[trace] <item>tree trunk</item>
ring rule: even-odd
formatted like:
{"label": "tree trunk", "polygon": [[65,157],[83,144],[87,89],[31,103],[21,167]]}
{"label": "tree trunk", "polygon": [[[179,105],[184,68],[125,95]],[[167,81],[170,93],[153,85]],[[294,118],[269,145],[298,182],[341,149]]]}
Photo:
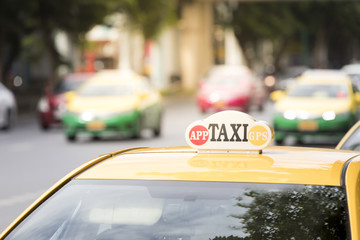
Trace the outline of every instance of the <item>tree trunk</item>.
{"label": "tree trunk", "polygon": [[278,50],[274,55],[274,63],[275,73],[281,70],[281,68],[280,63],[283,56],[286,51],[286,49],[290,41],[290,37],[288,36],[281,40],[280,46]]}
{"label": "tree trunk", "polygon": [[243,56],[245,60],[245,65],[246,65],[251,68],[253,67],[253,61],[247,50],[246,43],[246,42],[237,31],[234,31],[235,35],[236,38],[243,53]]}
{"label": "tree trunk", "polygon": [[58,56],[59,56],[55,47],[54,44],[52,37],[52,32],[47,18],[43,15],[39,18],[41,19],[41,24],[42,28],[41,30],[44,43],[48,53],[49,54],[50,74],[46,81],[46,87],[52,90],[55,84],[56,76],[56,71],[58,63]]}
{"label": "tree trunk", "polygon": [[314,57],[314,61],[313,63],[315,68],[326,68],[328,64],[327,60],[328,58],[328,54],[326,45],[326,41],[325,32],[322,28],[321,30],[317,32],[316,37],[314,54],[313,57]]}

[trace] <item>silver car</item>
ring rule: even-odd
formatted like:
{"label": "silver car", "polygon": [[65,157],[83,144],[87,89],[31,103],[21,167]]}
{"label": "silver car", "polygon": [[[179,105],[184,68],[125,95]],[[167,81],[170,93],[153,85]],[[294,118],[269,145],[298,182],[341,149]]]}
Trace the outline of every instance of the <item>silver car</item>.
{"label": "silver car", "polygon": [[10,128],[14,122],[17,110],[17,106],[15,97],[13,93],[8,89],[0,82],[0,129],[2,130],[6,130]]}

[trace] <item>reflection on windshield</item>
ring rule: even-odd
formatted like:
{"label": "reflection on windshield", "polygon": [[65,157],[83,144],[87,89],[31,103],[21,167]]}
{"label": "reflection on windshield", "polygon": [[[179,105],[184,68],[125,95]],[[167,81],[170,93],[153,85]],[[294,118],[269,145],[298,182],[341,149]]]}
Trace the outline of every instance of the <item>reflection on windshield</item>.
{"label": "reflection on windshield", "polygon": [[342,188],[326,186],[315,186],[236,183],[156,181],[93,181],[77,180],[55,195],[9,235],[6,239],[78,239],[157,239],[192,239],[196,240],[223,239],[328,239],[346,239],[346,228],[347,220],[345,200],[345,194]]}
{"label": "reflection on windshield", "polygon": [[313,84],[309,85],[305,84],[298,84],[294,86],[293,86],[288,93],[288,96],[295,97],[314,97],[335,98],[344,98],[348,96],[348,88],[344,85],[317,85]]}
{"label": "reflection on windshield", "polygon": [[81,88],[78,93],[79,96],[87,97],[104,96],[129,96],[134,94],[134,91],[133,86],[129,85],[102,85],[88,84]]}

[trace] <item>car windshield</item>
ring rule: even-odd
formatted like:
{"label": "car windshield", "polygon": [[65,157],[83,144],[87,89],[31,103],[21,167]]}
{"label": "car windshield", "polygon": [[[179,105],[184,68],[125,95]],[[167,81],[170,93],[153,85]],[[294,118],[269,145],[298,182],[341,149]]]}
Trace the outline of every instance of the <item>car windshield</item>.
{"label": "car windshield", "polygon": [[207,83],[213,85],[236,85],[241,83],[242,82],[246,81],[250,81],[250,77],[246,75],[214,75],[216,76],[212,76],[207,79]]}
{"label": "car windshield", "polygon": [[324,186],[237,183],[164,181],[116,180],[76,180],[66,186],[36,210],[23,222],[4,239],[10,240],[21,239],[53,240],[60,239],[163,239],[192,239],[196,240],[249,239],[346,239],[347,226],[348,222],[345,191],[342,187]]}
{"label": "car windshield", "polygon": [[79,89],[78,94],[80,96],[85,97],[89,97],[110,96],[129,96],[134,94],[134,89],[132,85],[121,84],[115,85],[106,85],[92,84],[88,84]]}
{"label": "car windshield", "polygon": [[288,91],[288,96],[293,97],[314,97],[335,98],[343,98],[348,97],[349,92],[347,86],[345,85],[337,85],[333,84],[329,85],[321,84],[318,85],[314,84],[296,84]]}
{"label": "car windshield", "polygon": [[73,91],[77,89],[83,82],[82,80],[77,80],[79,81],[63,81],[58,84],[55,88],[55,93],[63,93],[69,91]]}

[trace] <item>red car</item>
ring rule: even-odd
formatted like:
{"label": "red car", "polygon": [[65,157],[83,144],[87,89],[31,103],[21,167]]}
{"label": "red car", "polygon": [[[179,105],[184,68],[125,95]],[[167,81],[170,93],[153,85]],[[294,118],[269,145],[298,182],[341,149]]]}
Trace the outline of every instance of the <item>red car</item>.
{"label": "red car", "polygon": [[247,112],[252,106],[256,106],[259,110],[263,110],[263,105],[267,98],[266,89],[261,81],[253,74],[251,70],[244,66],[236,66],[218,65],[211,69],[205,78],[200,82],[197,97],[197,102],[201,111],[201,112],[214,111],[229,110],[229,109]]}
{"label": "red car", "polygon": [[93,73],[73,73],[65,76],[54,89],[53,91],[45,91],[44,97],[43,95],[38,102],[37,107],[38,117],[39,123],[41,128],[45,130],[49,129],[51,126],[60,125],[61,123],[61,117],[65,109],[65,100],[64,93],[76,90],[80,84],[95,74]]}

